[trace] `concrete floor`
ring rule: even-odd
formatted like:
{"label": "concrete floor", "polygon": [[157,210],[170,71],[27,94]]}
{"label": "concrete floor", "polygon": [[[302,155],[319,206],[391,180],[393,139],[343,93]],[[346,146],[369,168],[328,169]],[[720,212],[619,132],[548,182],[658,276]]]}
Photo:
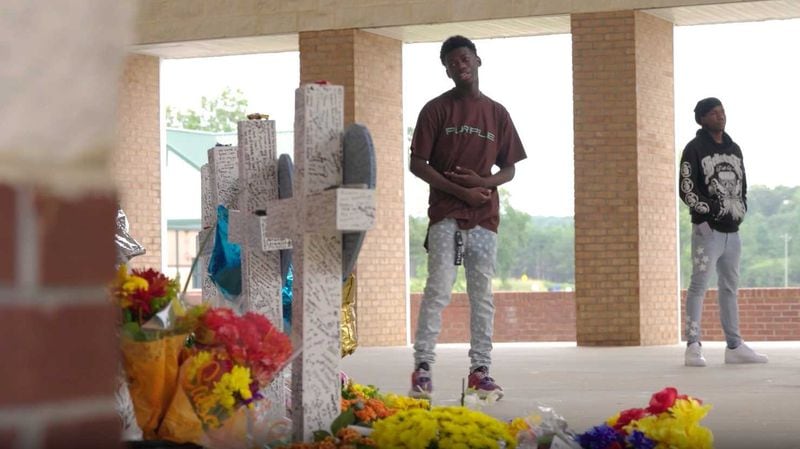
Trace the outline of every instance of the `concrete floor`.
{"label": "concrete floor", "polygon": [[[676,387],[679,392],[700,398],[714,407],[702,423],[714,432],[716,449],[762,448],[779,449],[800,449],[800,342],[756,342],[748,345],[770,357],[770,363],[761,365],[727,365],[723,364],[724,342],[705,342],[704,346],[708,367],[690,368],[683,366],[684,345],[644,347],[581,347],[561,343],[495,344],[491,374],[504,389],[506,397],[482,411],[505,420],[534,413],[539,405],[551,407],[568,421],[572,430],[581,431],[598,424],[619,410],[646,406],[652,393],[668,386]],[[342,362],[342,369],[357,382],[375,385],[385,392],[407,393],[413,361],[411,346],[410,347],[359,348]],[[433,367],[434,405],[450,405],[458,403],[463,378],[468,366],[467,345],[444,344],[437,347],[438,363]]]}

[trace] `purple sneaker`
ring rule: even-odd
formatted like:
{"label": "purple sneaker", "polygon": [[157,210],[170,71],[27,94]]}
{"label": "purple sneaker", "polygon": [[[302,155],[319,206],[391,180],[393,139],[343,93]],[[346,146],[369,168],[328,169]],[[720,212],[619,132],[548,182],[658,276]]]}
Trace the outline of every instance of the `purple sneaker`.
{"label": "purple sneaker", "polygon": [[431,374],[429,364],[425,362],[421,362],[417,367],[411,376],[411,389],[409,393],[409,397],[430,399],[433,391]]}
{"label": "purple sneaker", "polygon": [[503,395],[503,389],[497,384],[495,382],[493,378],[489,376],[488,369],[486,366],[481,366],[472,371],[468,378],[468,388],[475,390],[480,398],[484,399],[491,394],[495,395],[498,401]]}

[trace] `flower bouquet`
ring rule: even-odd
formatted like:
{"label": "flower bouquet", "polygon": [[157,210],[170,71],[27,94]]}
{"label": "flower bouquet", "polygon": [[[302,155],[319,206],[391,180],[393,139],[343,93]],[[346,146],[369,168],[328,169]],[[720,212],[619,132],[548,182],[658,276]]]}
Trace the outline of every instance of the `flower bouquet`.
{"label": "flower bouquet", "polygon": [[[358,384],[348,379],[342,386],[341,397],[341,412],[336,421],[346,426],[356,426],[356,428],[367,428],[372,426],[376,421],[384,419],[400,411],[417,408],[422,409],[430,409],[430,401],[398,395],[393,393],[383,394],[374,386]],[[326,431],[319,431],[321,437],[330,436]]]}
{"label": "flower bouquet", "polygon": [[177,386],[179,356],[189,331],[190,324],[180,320],[183,310],[178,299],[179,283],[154,269],[128,271],[124,265],[119,268],[116,278],[111,287],[112,298],[121,309],[121,343],[122,363],[135,417],[145,439],[154,439]]}
{"label": "flower bouquet", "polygon": [[700,425],[700,421],[706,416],[712,406],[703,404],[701,400],[685,395],[679,395],[675,388],[668,387],[652,395],[648,407],[628,409],[614,415],[603,424],[577,436],[577,440],[581,448],[590,449],[659,449],[663,448],[678,449],[711,449],[713,445],[713,434],[709,429]]}
{"label": "flower bouquet", "polygon": [[[224,308],[200,309],[193,341],[185,353],[186,358],[181,367],[180,385],[169,414],[165,419],[164,437],[174,441],[195,443],[208,447],[246,447],[251,444],[252,429],[248,429],[248,410],[255,408],[255,402],[264,398],[259,392],[267,387],[275,376],[290,358],[292,350],[289,338],[262,316],[252,312],[239,317],[232,310]],[[187,416],[187,410],[192,410],[192,414]]]}
{"label": "flower bouquet", "polygon": [[596,426],[581,434],[576,434],[570,430],[565,420],[548,407],[539,407],[540,414],[536,414],[523,418],[516,418],[509,423],[510,432],[517,438],[518,449],[546,449],[550,448],[595,449],[709,449],[713,447],[713,436],[710,430],[698,424],[709,411],[712,406],[703,404],[701,400],[685,395],[679,395],[675,388],[669,387],[653,394],[647,407],[624,410],[607,419],[602,425]]}

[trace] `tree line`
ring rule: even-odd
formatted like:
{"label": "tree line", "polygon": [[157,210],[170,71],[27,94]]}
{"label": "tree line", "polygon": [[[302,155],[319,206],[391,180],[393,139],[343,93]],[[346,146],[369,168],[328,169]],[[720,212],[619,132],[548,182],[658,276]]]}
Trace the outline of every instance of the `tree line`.
{"label": "tree line", "polygon": [[[740,288],[772,287],[795,286],[800,285],[800,187],[776,187],[752,186],[748,193],[748,211],[740,230],[743,247],[740,271]],[[513,286],[511,279],[527,278],[560,284],[574,284],[574,217],[548,217],[532,216],[511,206],[508,192],[501,189],[501,211],[496,272],[497,283],[503,287]],[[423,246],[428,224],[427,217],[409,217],[410,269],[413,290],[420,291],[427,273],[427,256]],[[691,271],[691,224],[687,206],[679,204],[680,283],[682,289],[688,287]],[[716,286],[716,278],[711,278],[710,287]],[[463,290],[463,285],[456,284],[456,290]],[[463,273],[457,282],[463,284]]]}

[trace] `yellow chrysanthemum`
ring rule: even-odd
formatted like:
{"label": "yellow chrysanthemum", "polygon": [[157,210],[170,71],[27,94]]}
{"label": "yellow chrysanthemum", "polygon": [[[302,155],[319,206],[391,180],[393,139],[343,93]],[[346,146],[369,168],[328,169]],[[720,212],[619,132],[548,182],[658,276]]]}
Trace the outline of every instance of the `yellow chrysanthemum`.
{"label": "yellow chrysanthemum", "polygon": [[230,412],[236,404],[237,399],[241,398],[246,400],[252,398],[252,394],[250,390],[250,385],[252,381],[249,368],[236,365],[229,373],[225,373],[214,386],[213,393],[217,398],[221,406]]}
{"label": "yellow chrysanthemum", "polygon": [[699,423],[708,413],[711,409],[711,405],[702,405],[697,401],[693,399],[678,399],[670,410],[675,419],[687,426]]}
{"label": "yellow chrysanthemum", "polygon": [[516,441],[509,432],[507,425],[485,414],[462,407],[434,407],[430,411],[421,409],[411,409],[400,412],[386,419],[375,423],[372,437],[380,447],[425,449],[435,441],[437,447],[444,449],[500,448],[502,440],[504,447],[511,449],[516,446]]}
{"label": "yellow chrysanthemum", "polygon": [[351,391],[366,398],[374,398],[377,394],[377,388],[371,385],[364,385],[355,383],[350,380],[348,387]]}
{"label": "yellow chrysanthemum", "polygon": [[384,396],[384,402],[388,408],[399,411],[418,408],[419,409],[430,409],[430,401],[426,399],[414,398],[407,396],[403,396],[392,393],[390,393]]}

